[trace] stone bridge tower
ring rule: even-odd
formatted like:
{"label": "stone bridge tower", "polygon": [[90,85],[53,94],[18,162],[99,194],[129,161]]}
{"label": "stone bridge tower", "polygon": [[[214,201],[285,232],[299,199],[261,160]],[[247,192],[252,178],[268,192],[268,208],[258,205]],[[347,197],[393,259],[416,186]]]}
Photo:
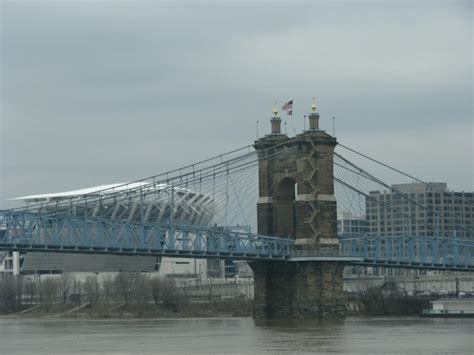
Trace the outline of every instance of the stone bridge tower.
{"label": "stone bridge tower", "polygon": [[272,133],[256,141],[254,146],[259,155],[259,198],[257,207],[258,233],[264,235],[271,235],[295,240],[294,257],[288,262],[255,261],[250,264],[254,272],[255,285],[254,318],[296,318],[339,317],[344,315],[344,303],[342,289],[342,278],[343,264],[328,257],[326,261],[316,260],[310,255],[333,255],[340,249],[337,237],[337,215],[333,176],[333,152],[337,143],[335,138],[319,128],[319,116],[313,103],[312,112],[308,115],[310,128],[292,139],[281,133],[281,120],[276,109],[271,120]]}

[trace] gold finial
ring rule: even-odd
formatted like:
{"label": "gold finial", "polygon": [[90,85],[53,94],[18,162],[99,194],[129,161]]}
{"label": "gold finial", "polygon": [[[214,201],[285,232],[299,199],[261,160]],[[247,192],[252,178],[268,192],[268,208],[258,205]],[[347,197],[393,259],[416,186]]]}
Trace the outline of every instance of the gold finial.
{"label": "gold finial", "polygon": [[275,100],[274,104],[273,113],[275,117],[278,115],[277,103]]}
{"label": "gold finial", "polygon": [[316,97],[313,97],[312,100],[313,102],[311,106],[312,111],[315,112],[316,110],[316,102],[315,104],[316,100]]}

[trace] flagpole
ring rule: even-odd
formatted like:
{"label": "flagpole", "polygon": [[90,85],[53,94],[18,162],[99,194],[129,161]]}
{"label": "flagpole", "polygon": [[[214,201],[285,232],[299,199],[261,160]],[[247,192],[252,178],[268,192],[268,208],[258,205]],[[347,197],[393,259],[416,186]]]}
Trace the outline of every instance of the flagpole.
{"label": "flagpole", "polygon": [[304,115],[303,124],[304,122],[304,132],[306,129],[306,115]]}
{"label": "flagpole", "polygon": [[335,117],[334,116],[332,117],[333,121],[333,137],[335,137]]}
{"label": "flagpole", "polygon": [[259,122],[257,119],[256,124],[256,138],[258,141],[259,135]]}

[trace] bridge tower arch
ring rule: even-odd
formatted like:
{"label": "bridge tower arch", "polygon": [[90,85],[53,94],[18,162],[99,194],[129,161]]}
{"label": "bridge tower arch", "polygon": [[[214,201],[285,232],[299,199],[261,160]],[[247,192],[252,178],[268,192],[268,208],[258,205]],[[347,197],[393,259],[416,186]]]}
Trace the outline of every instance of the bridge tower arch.
{"label": "bridge tower arch", "polygon": [[316,261],[304,256],[313,254],[326,255],[336,254],[339,249],[339,243],[337,237],[337,209],[334,194],[333,154],[337,140],[319,128],[319,116],[313,103],[312,111],[309,115],[309,129],[293,138],[281,133],[281,120],[276,109],[271,119],[272,133],[257,140],[254,145],[259,157],[259,198],[257,204],[258,234],[295,239],[294,261],[286,263],[267,261],[257,261],[250,263],[254,273],[255,287],[254,318],[294,318],[339,317],[344,315],[344,303],[342,289],[342,274],[344,265],[336,261]]}

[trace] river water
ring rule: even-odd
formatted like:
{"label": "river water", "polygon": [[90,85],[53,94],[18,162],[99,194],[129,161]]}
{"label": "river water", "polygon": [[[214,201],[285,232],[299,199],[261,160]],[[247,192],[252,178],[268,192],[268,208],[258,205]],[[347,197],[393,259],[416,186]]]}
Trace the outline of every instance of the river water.
{"label": "river water", "polygon": [[250,318],[217,318],[138,320],[12,319],[2,318],[0,322],[0,354],[184,354],[251,354],[272,353],[276,354],[315,353],[386,354],[426,354],[441,353],[474,354],[474,320],[468,319],[373,318],[348,318],[344,320],[313,320],[309,321],[255,322]]}

